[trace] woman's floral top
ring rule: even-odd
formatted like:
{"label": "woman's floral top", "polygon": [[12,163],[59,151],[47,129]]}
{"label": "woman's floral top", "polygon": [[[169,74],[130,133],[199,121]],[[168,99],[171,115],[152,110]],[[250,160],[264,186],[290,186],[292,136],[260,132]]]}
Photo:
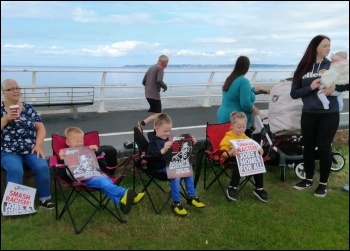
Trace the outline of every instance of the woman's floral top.
{"label": "woman's floral top", "polygon": [[[5,126],[1,132],[1,151],[3,152],[19,154],[30,154],[36,143],[36,137],[37,133],[36,131],[35,122],[42,122],[40,115],[37,112],[32,105],[23,103],[23,108],[20,114],[20,121],[16,122],[15,121],[11,121]],[[1,108],[1,117],[8,115],[4,104],[2,101]]]}

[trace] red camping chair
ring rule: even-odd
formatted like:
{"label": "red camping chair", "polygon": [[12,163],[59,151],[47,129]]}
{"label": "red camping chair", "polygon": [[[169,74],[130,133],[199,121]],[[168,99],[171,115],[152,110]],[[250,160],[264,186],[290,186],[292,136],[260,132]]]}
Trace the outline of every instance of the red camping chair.
{"label": "red camping chair", "polygon": [[[223,176],[227,176],[231,180],[232,172],[233,168],[238,168],[236,161],[231,159],[223,161],[221,156],[226,150],[220,150],[220,143],[226,134],[230,129],[231,121],[226,123],[218,124],[213,124],[207,123],[206,132],[206,140],[204,152],[204,189],[208,190],[215,182],[218,182],[221,189],[225,195],[225,197],[229,200],[226,195],[226,188],[228,187],[229,181],[226,181],[225,189],[222,183]],[[238,194],[246,184],[250,182],[255,186],[252,176],[245,176],[241,182],[238,189]],[[213,175],[209,176],[209,170],[211,170]]]}
{"label": "red camping chair", "polygon": [[[53,168],[54,174],[54,184],[56,220],[61,219],[64,214],[68,212],[70,218],[76,234],[81,233],[86,226],[97,212],[103,210],[107,211],[122,223],[126,222],[121,216],[120,209],[114,205],[114,210],[109,208],[108,204],[110,200],[106,195],[102,194],[100,190],[89,187],[83,183],[72,179],[68,176],[66,172],[70,172],[70,169],[64,164],[59,164],[59,159],[58,154],[60,149],[69,147],[66,144],[66,138],[56,133],[52,135],[52,142],[53,156],[50,157],[50,167]],[[107,166],[107,171],[105,171],[106,175],[112,180],[114,184],[119,185],[125,176],[125,172],[126,168],[134,156],[131,156],[122,163],[118,165],[110,167]],[[79,228],[75,219],[82,216],[81,210],[74,218],[72,212],[75,211],[71,208],[77,203],[74,203],[75,199],[79,197],[83,198],[83,201],[88,202],[83,205],[88,204],[92,207],[90,215],[87,217],[82,217],[86,220],[79,220],[83,222]],[[99,133],[96,131],[92,131],[84,134],[84,146],[95,145],[100,146]],[[58,190],[63,198],[64,205],[61,211],[59,213],[58,204]],[[114,170],[114,175],[112,176],[107,174]],[[78,205],[82,208],[87,208],[80,205]],[[70,177],[74,177],[71,173]]]}

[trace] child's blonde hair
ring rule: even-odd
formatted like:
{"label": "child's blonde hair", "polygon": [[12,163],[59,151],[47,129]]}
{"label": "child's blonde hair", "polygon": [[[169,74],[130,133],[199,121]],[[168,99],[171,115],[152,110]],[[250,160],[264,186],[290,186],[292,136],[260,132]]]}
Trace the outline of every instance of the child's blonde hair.
{"label": "child's blonde hair", "polygon": [[235,124],[237,121],[238,120],[244,119],[247,120],[247,118],[245,114],[246,113],[240,112],[235,111],[231,113],[230,118],[231,124]]}
{"label": "child's blonde hair", "polygon": [[162,113],[158,116],[157,116],[154,122],[154,126],[157,127],[155,126],[160,126],[164,124],[172,124],[172,120],[166,113]]}
{"label": "child's blonde hair", "polygon": [[65,132],[65,136],[68,137],[72,134],[84,134],[83,130],[77,127],[70,127],[66,128],[64,132]]}

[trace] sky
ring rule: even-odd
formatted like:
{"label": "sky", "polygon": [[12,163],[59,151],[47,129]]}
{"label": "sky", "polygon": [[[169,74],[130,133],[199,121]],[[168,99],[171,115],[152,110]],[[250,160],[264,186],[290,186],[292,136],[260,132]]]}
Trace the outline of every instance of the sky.
{"label": "sky", "polygon": [[169,58],[169,64],[234,64],[238,56],[243,55],[248,56],[252,64],[296,65],[300,60],[308,44],[313,37],[319,34],[328,35],[331,40],[331,52],[342,51],[349,51],[349,1],[343,1],[227,1],[67,1],[1,1],[1,66],[66,66],[121,67],[125,65],[151,65],[156,63],[159,56],[165,53]]}

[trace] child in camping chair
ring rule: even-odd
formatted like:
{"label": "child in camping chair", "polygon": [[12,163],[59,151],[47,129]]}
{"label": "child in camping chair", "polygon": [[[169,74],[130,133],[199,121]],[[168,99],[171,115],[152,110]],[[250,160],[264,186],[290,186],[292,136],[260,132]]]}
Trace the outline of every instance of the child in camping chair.
{"label": "child in camping chair", "polygon": [[[136,194],[133,189],[126,189],[115,184],[106,176],[97,176],[81,181],[86,185],[93,188],[98,189],[108,197],[114,204],[119,206],[124,214],[128,214],[131,209],[131,205],[137,203],[144,197],[144,193],[140,193]],[[76,127],[69,127],[65,130],[66,144],[70,147],[79,147],[84,146],[84,132],[80,128]],[[105,158],[98,158],[98,164],[103,171],[107,165]],[[62,163],[65,156],[65,151],[62,149],[60,149],[59,154],[60,162]],[[90,145],[89,149],[93,150],[98,155],[98,147],[95,145]]]}
{"label": "child in camping chair", "polygon": [[[222,154],[223,161],[229,161],[230,158],[234,158],[234,161],[237,153],[237,149],[232,148],[232,144],[229,140],[244,139],[250,139],[245,133],[246,130],[247,118],[244,112],[232,112],[230,116],[231,126],[231,130],[226,133],[220,144],[220,149],[227,151]],[[237,188],[241,179],[238,168],[234,168],[229,187],[226,192],[229,200],[236,201],[238,192]],[[268,202],[268,193],[264,190],[263,185],[263,173],[259,173],[254,175],[253,176],[255,182],[256,188],[253,192],[260,201],[264,202]],[[262,155],[264,150],[261,148],[257,151]]]}
{"label": "child in camping chair", "polygon": [[[149,145],[147,153],[153,157],[154,162],[155,166],[152,167],[166,173],[166,162],[168,151],[171,147],[173,142],[169,140],[169,136],[171,132],[172,126],[172,121],[170,117],[166,114],[162,113],[155,119],[154,124],[154,132],[148,133]],[[181,178],[177,178],[173,179],[170,179],[171,192],[171,196],[173,203],[171,207],[175,214],[182,216],[188,215],[186,209],[182,206],[181,202],[180,187]],[[187,201],[188,204],[193,206],[197,208],[202,208],[206,205],[200,201],[196,194],[196,189],[195,191],[193,176],[183,178],[185,185],[189,198]],[[196,139],[193,137],[193,143],[196,144]]]}

